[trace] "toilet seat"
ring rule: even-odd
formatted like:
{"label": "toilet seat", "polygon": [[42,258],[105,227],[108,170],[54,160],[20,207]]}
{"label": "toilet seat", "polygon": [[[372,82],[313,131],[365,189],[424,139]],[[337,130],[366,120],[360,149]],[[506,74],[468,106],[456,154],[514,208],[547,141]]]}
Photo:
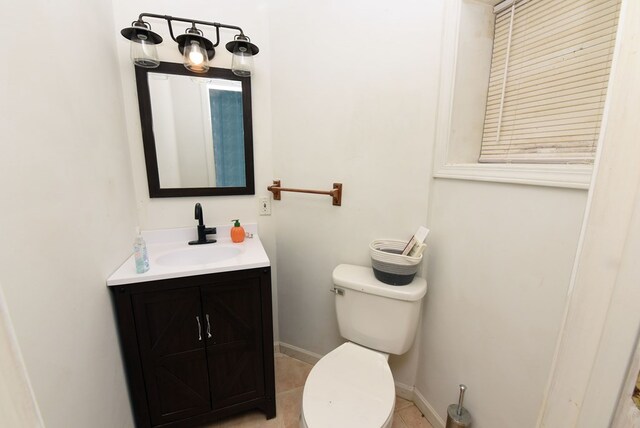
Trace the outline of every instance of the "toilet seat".
{"label": "toilet seat", "polygon": [[359,428],[374,428],[391,426],[395,399],[395,388],[393,378],[387,360],[386,354],[363,347],[353,343],[347,342],[329,353],[318,362],[310,372],[304,387],[302,405],[301,426],[312,428]]}

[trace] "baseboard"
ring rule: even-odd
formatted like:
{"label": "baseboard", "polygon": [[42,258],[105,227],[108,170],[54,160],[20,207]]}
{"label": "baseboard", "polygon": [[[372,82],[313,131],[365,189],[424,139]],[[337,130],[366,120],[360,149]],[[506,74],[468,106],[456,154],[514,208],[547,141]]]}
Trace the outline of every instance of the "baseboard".
{"label": "baseboard", "polygon": [[425,417],[434,428],[445,428],[445,422],[438,414],[430,404],[423,396],[418,389],[414,388],[413,391],[413,402],[423,414]]}
{"label": "baseboard", "polygon": [[292,345],[281,342],[279,342],[278,347],[280,352],[291,357],[299,360],[309,364],[315,365],[323,356]]}
{"label": "baseboard", "polygon": [[414,387],[398,382],[394,382],[395,384],[395,390],[396,396],[400,397],[406,400],[413,402],[414,396]]}
{"label": "baseboard", "polygon": [[276,354],[281,352],[280,347],[280,346],[279,342],[274,342],[274,353],[276,353]]}

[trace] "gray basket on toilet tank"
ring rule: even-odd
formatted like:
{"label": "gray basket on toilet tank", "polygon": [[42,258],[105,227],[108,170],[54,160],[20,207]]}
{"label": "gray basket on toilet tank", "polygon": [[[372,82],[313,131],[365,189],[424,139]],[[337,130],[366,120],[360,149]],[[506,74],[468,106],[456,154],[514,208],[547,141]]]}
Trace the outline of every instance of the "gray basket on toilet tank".
{"label": "gray basket on toilet tank", "polygon": [[401,254],[407,243],[404,241],[387,239],[373,240],[370,245],[370,252],[373,271],[376,279],[384,283],[392,285],[406,285],[412,282],[422,260],[422,253],[417,257],[413,257]]}

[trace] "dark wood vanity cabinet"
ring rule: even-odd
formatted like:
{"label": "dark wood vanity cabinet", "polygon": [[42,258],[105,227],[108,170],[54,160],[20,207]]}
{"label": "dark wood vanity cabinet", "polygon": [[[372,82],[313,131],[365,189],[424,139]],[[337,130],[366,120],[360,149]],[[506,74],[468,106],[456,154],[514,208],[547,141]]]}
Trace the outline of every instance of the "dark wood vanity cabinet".
{"label": "dark wood vanity cabinet", "polygon": [[270,268],[253,269],[114,286],[110,287],[114,299],[121,345],[126,368],[131,399],[137,427],[184,427],[197,426],[254,408],[262,410],[268,419],[275,417],[275,393]]}

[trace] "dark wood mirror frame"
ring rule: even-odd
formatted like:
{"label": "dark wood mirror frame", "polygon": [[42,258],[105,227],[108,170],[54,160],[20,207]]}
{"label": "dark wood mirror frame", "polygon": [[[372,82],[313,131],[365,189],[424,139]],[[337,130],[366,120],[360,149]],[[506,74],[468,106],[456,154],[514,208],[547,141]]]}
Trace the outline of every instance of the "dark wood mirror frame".
{"label": "dark wood mirror frame", "polygon": [[[252,126],[251,89],[250,77],[237,77],[229,69],[212,68],[206,73],[194,73],[189,71],[181,64],[162,62],[159,67],[151,69],[135,67],[136,78],[143,142],[149,192],[150,198],[175,197],[210,196],[245,195],[255,195]],[[152,110],[148,79],[148,73],[158,73],[190,76],[204,78],[215,78],[239,81],[242,86],[243,120],[246,187],[208,187],[186,188],[161,188],[153,127]]]}

